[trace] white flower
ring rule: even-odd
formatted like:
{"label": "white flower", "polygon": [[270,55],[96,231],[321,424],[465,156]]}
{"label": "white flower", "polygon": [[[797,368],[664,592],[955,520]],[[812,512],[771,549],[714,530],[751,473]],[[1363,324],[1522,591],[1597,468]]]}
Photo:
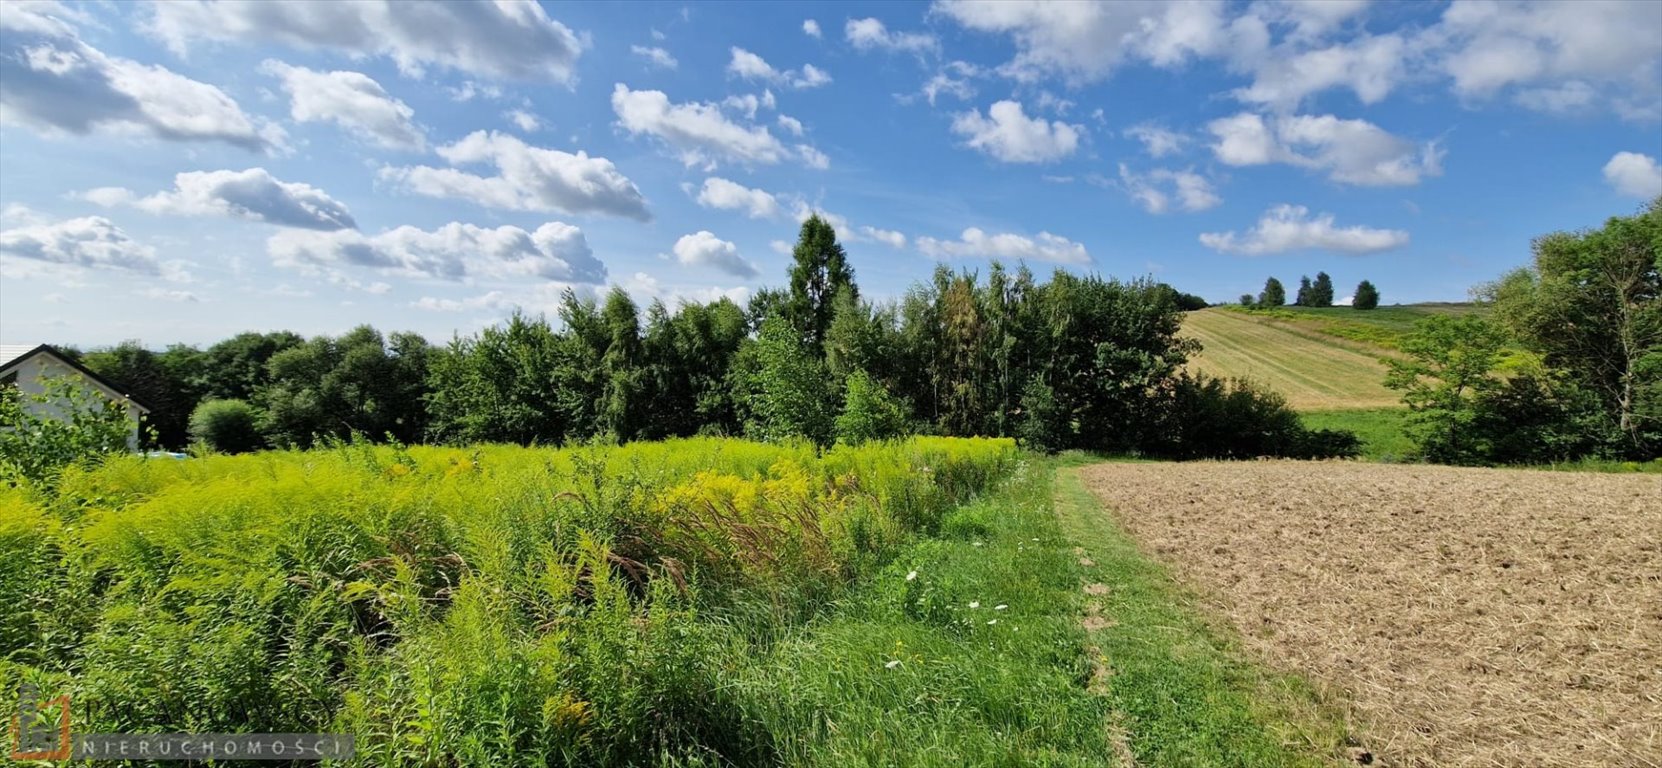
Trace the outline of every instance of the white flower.
{"label": "white flower", "polygon": [[893,669],[899,666],[902,663],[899,659],[890,661],[885,664],[885,669]]}
{"label": "white flower", "polygon": [[981,606],[979,601],[971,601],[968,606],[971,609],[977,609]]}
{"label": "white flower", "polygon": [[973,542],[972,546],[977,547],[982,547],[983,543],[979,541],[975,541],[977,542]]}
{"label": "white flower", "polygon": [[995,618],[996,619],[989,620],[987,623],[989,626],[998,624],[996,623],[999,621]]}
{"label": "white flower", "polygon": [[917,570],[911,570],[907,575],[905,580],[909,582],[915,580],[918,574]]}
{"label": "white flower", "polygon": [[1006,609],[1009,607],[1005,604],[1000,604],[996,606],[995,605],[994,610],[997,611],[1001,611]]}

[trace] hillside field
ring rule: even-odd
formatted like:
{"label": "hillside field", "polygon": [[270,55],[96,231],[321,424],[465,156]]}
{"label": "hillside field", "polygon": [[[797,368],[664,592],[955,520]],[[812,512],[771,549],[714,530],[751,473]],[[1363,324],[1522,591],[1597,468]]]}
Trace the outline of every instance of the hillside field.
{"label": "hillside field", "polygon": [[[1281,393],[1295,409],[1307,411],[1393,407],[1400,404],[1400,396],[1382,386],[1386,369],[1379,358],[1390,353],[1389,347],[1374,343],[1344,339],[1325,334],[1311,322],[1285,319],[1269,313],[1243,312],[1222,308],[1213,308],[1187,313],[1183,326],[1184,334],[1200,341],[1204,348],[1189,361],[1192,369],[1216,376],[1253,379]],[[1376,326],[1366,326],[1384,335],[1391,332]]]}

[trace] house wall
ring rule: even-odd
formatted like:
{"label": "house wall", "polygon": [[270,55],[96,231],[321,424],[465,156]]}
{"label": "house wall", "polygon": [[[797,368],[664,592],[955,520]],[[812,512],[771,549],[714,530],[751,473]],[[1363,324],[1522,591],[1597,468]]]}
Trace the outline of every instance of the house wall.
{"label": "house wall", "polygon": [[[139,423],[141,411],[134,403],[94,382],[79,371],[48,354],[36,354],[16,366],[16,385],[24,395],[39,395],[46,391],[47,381],[54,379],[68,379],[84,390],[98,397],[112,399],[123,406],[131,426],[128,439],[129,450],[137,450],[139,446]],[[56,400],[42,403],[26,397],[22,408],[33,416],[65,419],[67,415],[65,405]]]}

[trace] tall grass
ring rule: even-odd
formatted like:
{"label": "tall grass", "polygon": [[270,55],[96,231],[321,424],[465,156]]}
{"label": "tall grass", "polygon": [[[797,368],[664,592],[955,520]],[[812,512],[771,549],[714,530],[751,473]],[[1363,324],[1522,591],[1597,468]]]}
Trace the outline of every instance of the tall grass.
{"label": "tall grass", "polygon": [[[920,674],[951,680],[954,670],[931,665],[985,645],[1066,669],[1066,630],[1037,621],[1020,629],[1044,649],[1037,656],[993,625],[956,626],[963,596],[1007,587],[998,561],[948,584],[926,570],[933,559],[993,535],[997,510],[955,511],[1010,475],[1018,456],[1009,440],[920,439],[830,450],[705,439],[559,450],[488,446],[467,449],[354,445],[185,461],[112,460],[96,471],[69,470],[53,492],[0,490],[0,691],[24,681],[72,696],[76,729],[86,732],[342,731],[357,735],[358,765],[832,764],[855,751],[819,747],[837,727],[816,708],[843,685],[873,687],[858,717],[899,718],[889,707],[934,707],[966,722],[992,723],[977,745],[1024,733],[1002,750],[1061,748],[1061,725],[1090,715],[1059,688],[1047,705],[985,671],[931,704],[882,688]],[[847,609],[855,605],[916,617],[878,645]],[[1011,564],[1024,579],[1067,578]],[[823,628],[844,643],[807,641]],[[886,678],[888,657],[912,659]],[[778,686],[800,684],[798,694],[781,699]]]}

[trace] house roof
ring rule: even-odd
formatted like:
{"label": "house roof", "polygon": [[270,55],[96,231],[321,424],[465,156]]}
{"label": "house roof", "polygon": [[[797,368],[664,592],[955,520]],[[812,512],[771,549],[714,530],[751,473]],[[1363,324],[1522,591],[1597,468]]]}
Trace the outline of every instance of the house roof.
{"label": "house roof", "polygon": [[87,368],[78,362],[47,344],[27,345],[0,344],[0,375],[7,373],[28,359],[41,354],[46,354],[75,370],[95,383],[127,400],[144,412],[149,413],[152,409],[142,401],[130,394],[122,387]]}

